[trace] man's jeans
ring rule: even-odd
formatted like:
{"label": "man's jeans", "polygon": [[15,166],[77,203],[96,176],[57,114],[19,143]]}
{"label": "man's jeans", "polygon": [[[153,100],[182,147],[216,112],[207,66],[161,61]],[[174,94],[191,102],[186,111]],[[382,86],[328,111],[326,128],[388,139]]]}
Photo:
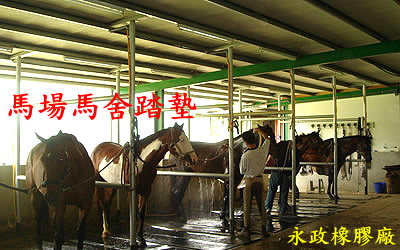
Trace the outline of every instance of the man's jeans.
{"label": "man's jeans", "polygon": [[280,199],[279,203],[280,205],[280,209],[279,214],[282,215],[286,212],[287,206],[288,195],[289,187],[289,177],[288,173],[281,171],[271,171],[267,196],[265,203],[265,209],[268,210],[272,210],[273,204],[274,199],[279,185],[280,185]]}

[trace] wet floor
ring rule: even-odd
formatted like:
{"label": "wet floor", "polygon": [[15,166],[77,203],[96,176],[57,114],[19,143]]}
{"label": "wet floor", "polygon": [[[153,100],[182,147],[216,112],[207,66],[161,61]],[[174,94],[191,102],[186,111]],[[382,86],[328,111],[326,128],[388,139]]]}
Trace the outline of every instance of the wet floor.
{"label": "wet floor", "polygon": [[[337,214],[358,206],[361,206],[375,197],[360,196],[352,197],[344,197],[336,204],[322,196],[312,197],[306,197],[301,198],[298,202],[297,216],[290,216],[278,217],[277,206],[277,201],[275,201],[274,208],[268,219],[267,228],[271,233],[271,237],[263,240],[260,230],[260,219],[255,203],[252,207],[251,226],[251,239],[242,239],[229,233],[227,229],[223,227],[219,218],[218,213],[214,211],[192,217],[185,223],[179,222],[178,218],[172,216],[158,217],[147,217],[145,221],[145,238],[149,249],[230,249],[234,248],[249,249],[257,245],[262,247],[257,249],[268,248],[278,249],[290,247],[287,242],[283,241],[270,240],[281,232],[289,231],[283,229],[292,228],[295,226],[306,225],[316,223],[327,216]],[[88,228],[87,239],[85,242],[85,249],[127,249],[129,246],[129,226],[127,218],[122,218],[118,224],[115,220],[111,225],[113,230],[113,236],[103,242],[100,236],[100,232],[95,228]],[[17,239],[6,245],[0,243],[0,249],[32,249],[34,246],[33,236],[27,234],[22,242]],[[62,249],[75,249],[76,242],[73,235],[67,235],[65,245]],[[240,230],[242,221],[240,208],[235,211],[236,231]],[[45,242],[44,249],[52,249],[52,243]],[[325,224],[325,229],[329,226]]]}

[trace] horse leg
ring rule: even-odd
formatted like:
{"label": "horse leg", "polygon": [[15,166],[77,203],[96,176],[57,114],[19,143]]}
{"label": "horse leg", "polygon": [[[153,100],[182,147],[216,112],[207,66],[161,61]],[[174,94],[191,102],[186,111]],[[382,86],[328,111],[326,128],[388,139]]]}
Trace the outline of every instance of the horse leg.
{"label": "horse leg", "polygon": [[91,200],[87,202],[86,202],[82,208],[80,206],[79,209],[79,219],[77,232],[77,236],[78,240],[77,247],[78,250],[82,250],[83,248],[83,244],[85,236],[86,230],[87,217],[90,210],[92,204]]}
{"label": "horse leg", "polygon": [[173,187],[172,186],[171,198],[173,203],[176,207],[177,211],[177,214],[179,218],[182,222],[186,222],[187,218],[182,204],[182,200],[184,196],[186,190],[190,181],[190,177],[178,177]]}
{"label": "horse leg", "polygon": [[333,175],[331,174],[329,174],[328,179],[328,184],[327,193],[329,197],[330,200],[334,200],[334,196],[332,195],[333,191]]}
{"label": "horse leg", "polygon": [[227,212],[228,214],[229,202],[229,194],[228,190],[229,185],[228,182],[225,182],[224,185],[224,194],[223,203],[223,207],[220,213],[220,219],[223,220],[222,225],[225,228],[229,226],[229,223],[226,217]]}
{"label": "horse leg", "polygon": [[112,203],[112,200],[115,193],[115,190],[110,188],[104,188],[103,191],[102,204],[102,215],[103,227],[102,238],[106,238],[110,236],[112,234],[110,228],[110,211]]}
{"label": "horse leg", "polygon": [[143,235],[144,231],[143,229],[144,225],[144,220],[146,208],[147,198],[147,196],[145,196],[139,195],[138,206],[139,211],[138,216],[139,217],[138,224],[138,246],[142,248],[143,247],[147,247],[147,245]]}
{"label": "horse leg", "polygon": [[31,200],[33,205],[35,217],[36,225],[36,242],[38,249],[42,249],[41,224],[42,220],[44,219],[48,219],[48,215],[49,211],[48,210],[48,206],[43,197],[39,192],[32,192],[31,196]]}
{"label": "horse leg", "polygon": [[62,203],[63,204],[57,204],[53,210],[53,219],[55,227],[54,242],[55,246],[54,249],[59,250],[61,250],[64,242],[64,223],[63,223],[66,205]]}

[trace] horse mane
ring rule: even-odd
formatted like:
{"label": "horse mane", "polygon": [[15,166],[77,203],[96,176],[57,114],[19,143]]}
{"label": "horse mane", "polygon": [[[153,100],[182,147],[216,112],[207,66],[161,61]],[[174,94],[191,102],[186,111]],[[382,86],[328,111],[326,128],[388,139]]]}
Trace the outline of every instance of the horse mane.
{"label": "horse mane", "polygon": [[148,145],[149,144],[156,139],[166,132],[169,128],[165,128],[165,129],[160,130],[155,133],[144,138],[140,140],[139,139],[139,144],[140,146],[144,145]]}

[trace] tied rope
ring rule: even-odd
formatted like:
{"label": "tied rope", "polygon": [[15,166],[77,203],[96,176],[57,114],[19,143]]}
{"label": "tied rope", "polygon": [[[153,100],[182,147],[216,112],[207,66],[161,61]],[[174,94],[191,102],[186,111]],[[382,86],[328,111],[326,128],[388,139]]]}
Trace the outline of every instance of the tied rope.
{"label": "tied rope", "polygon": [[[69,187],[62,187],[62,192],[67,192],[71,191],[77,187],[86,183],[92,180],[97,178],[103,170],[105,170],[116,158],[120,156],[122,152],[129,148],[129,143],[126,143],[122,149],[108,162],[106,166],[103,167],[99,172],[92,176],[86,179],[79,183],[73,185]],[[0,183],[0,186],[2,186],[6,188],[14,190],[28,194],[29,190],[30,189],[25,189],[13,187],[3,183]]]}
{"label": "tied rope", "polygon": [[97,178],[100,174],[103,171],[108,167],[109,167],[114,160],[118,157],[127,149],[129,149],[129,143],[127,142],[115,156],[99,171],[94,175],[93,176],[86,179],[79,183],[73,185],[69,187],[63,188],[62,189],[63,192],[67,192],[71,191],[77,187],[86,183]]}
{"label": "tied rope", "polygon": [[[130,170],[131,172],[133,168],[134,169],[134,173],[138,171],[138,167],[136,163],[136,161],[138,154],[139,150],[138,149],[139,140],[138,127],[137,117],[135,115],[135,107],[129,109],[130,119],[131,124],[132,124],[131,134],[131,138],[133,138],[132,145],[133,143],[131,150],[133,150],[132,159],[134,167],[130,167],[128,170],[129,177],[130,175]],[[131,63],[132,65],[131,59],[129,55],[131,50],[130,46],[129,29],[126,29],[127,41],[128,61],[129,83],[129,100],[130,102],[132,97],[131,94],[131,87],[135,88],[134,83],[134,79],[132,79],[131,72]],[[124,172],[124,168],[122,168],[121,181],[123,184],[122,180],[125,173]],[[132,190],[134,189],[133,187]]]}

